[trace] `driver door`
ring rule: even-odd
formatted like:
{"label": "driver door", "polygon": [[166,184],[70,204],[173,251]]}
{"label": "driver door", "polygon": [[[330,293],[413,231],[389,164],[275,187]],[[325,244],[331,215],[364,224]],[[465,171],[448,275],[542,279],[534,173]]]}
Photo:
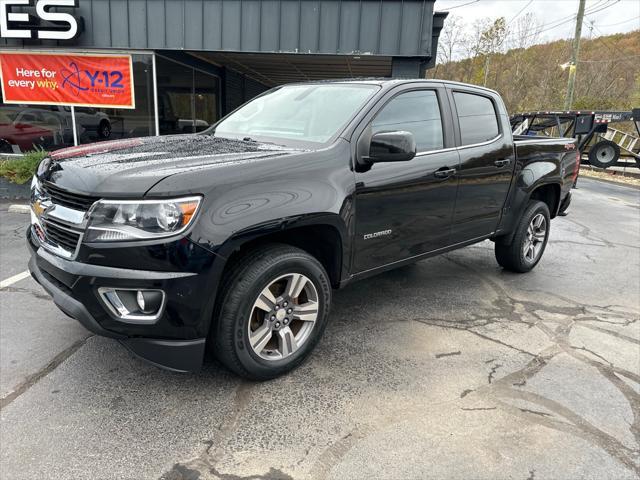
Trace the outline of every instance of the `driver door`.
{"label": "driver door", "polygon": [[410,86],[389,97],[360,137],[359,141],[369,141],[371,134],[382,131],[407,131],[413,133],[417,147],[417,155],[410,161],[372,164],[368,171],[356,172],[356,236],[352,271],[360,273],[443,248],[449,245],[452,220],[458,184],[457,171],[459,167],[459,155],[454,147],[449,106],[445,90],[440,88],[417,88]]}

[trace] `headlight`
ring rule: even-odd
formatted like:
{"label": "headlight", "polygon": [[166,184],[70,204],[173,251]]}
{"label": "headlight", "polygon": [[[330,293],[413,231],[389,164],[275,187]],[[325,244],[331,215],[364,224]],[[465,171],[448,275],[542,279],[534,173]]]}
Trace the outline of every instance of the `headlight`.
{"label": "headlight", "polygon": [[195,217],[198,208],[202,197],[187,197],[183,198],[164,200],[124,201],[101,200],[95,203],[90,212],[87,230],[84,241],[91,242],[124,241],[153,239],[172,236],[180,233],[186,230]]}
{"label": "headlight", "polygon": [[32,178],[31,187],[31,191],[39,191],[40,189],[40,183],[36,174]]}

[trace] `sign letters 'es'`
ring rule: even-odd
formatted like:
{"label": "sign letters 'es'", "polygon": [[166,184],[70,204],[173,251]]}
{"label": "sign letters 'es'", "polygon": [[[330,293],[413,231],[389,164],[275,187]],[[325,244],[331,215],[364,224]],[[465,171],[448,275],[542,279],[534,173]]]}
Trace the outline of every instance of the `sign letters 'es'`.
{"label": "sign letters 'es'", "polygon": [[[53,7],[78,7],[79,0],[0,0],[0,37],[4,38],[25,39],[34,38],[46,40],[71,40],[80,34],[79,20],[69,13],[49,11]],[[13,10],[17,7],[31,7],[35,6],[35,12],[38,18],[34,18],[30,13]],[[48,22],[43,24],[40,22]]]}
{"label": "sign letters 'es'", "polygon": [[135,102],[131,55],[60,54],[7,52],[0,52],[1,85],[4,103],[60,105],[135,109]]}

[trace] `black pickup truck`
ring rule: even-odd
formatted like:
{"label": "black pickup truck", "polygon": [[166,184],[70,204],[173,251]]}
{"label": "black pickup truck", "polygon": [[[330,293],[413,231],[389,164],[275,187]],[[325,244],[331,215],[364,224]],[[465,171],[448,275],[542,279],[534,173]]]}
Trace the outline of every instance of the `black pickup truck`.
{"label": "black pickup truck", "polygon": [[505,106],[497,92],[469,85],[433,80],[364,80],[294,84],[275,88],[245,104],[202,133],[106,142],[61,150],[42,161],[32,184],[32,211],[28,242],[32,255],[28,268],[61,310],[96,334],[118,339],[134,353],[158,365],[178,371],[196,370],[208,350],[236,374],[255,379],[273,378],[299,365],[319,341],[328,319],[333,289],[380,272],[488,239],[495,242],[496,259],[503,268],[517,272],[528,272],[540,261],[549,237],[550,220],[568,205],[579,162],[574,139],[513,138]]}

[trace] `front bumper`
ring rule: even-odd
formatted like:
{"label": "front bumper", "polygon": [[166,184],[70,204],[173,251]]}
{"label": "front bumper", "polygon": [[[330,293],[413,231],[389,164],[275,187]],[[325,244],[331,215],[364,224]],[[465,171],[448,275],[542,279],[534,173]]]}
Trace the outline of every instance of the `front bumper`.
{"label": "front bumper", "polygon": [[[191,249],[198,258],[196,262],[190,262],[195,272],[139,270],[71,261],[54,255],[40,247],[29,231],[27,241],[32,254],[29,263],[29,269],[34,279],[50,294],[54,302],[64,313],[80,322],[88,330],[98,335],[116,339],[138,356],[158,366],[175,371],[196,371],[201,367],[204,355],[207,334],[210,323],[217,282],[214,274],[217,257],[209,252]],[[154,324],[130,324],[114,317],[98,295],[99,287],[136,288],[161,288],[167,295],[166,309]],[[117,255],[115,247],[113,254]]]}

